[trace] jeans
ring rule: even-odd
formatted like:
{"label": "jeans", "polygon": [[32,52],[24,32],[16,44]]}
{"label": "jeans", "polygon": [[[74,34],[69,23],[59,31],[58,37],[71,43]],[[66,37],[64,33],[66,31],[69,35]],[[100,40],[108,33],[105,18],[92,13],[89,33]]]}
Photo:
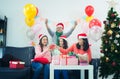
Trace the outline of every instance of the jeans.
{"label": "jeans", "polygon": [[98,70],[100,63],[100,59],[95,58],[97,59],[92,59],[91,64],[93,65],[94,69],[94,79],[98,79]]}
{"label": "jeans", "polygon": [[44,67],[44,79],[48,79],[49,77],[49,64],[42,64],[38,62],[32,62],[32,67],[34,71],[34,73],[32,79],[39,79],[40,75],[40,72],[43,67]]}
{"label": "jeans", "polygon": [[55,70],[55,79],[60,79],[60,73],[61,71],[64,79],[69,79],[68,76],[68,71],[66,70]]}

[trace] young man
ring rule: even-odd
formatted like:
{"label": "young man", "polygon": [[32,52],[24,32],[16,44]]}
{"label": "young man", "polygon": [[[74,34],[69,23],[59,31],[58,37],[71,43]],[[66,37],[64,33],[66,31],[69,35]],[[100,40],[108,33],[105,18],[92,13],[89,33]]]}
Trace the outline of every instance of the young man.
{"label": "young man", "polygon": [[58,46],[59,38],[61,35],[66,35],[64,36],[69,37],[74,30],[77,24],[76,20],[73,27],[69,32],[66,33],[63,33],[64,28],[64,24],[62,23],[58,23],[56,26],[56,31],[54,32],[49,28],[48,24],[48,20],[46,18],[45,24],[48,31],[52,38],[53,43],[57,44]]}

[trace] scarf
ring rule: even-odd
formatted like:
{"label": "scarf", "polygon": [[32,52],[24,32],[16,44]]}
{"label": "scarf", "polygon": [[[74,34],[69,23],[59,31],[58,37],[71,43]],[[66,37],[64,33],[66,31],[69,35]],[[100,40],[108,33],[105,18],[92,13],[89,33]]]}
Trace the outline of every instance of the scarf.
{"label": "scarf", "polygon": [[59,45],[59,37],[64,33],[62,32],[56,32],[56,38],[57,36],[56,40],[56,44]]}

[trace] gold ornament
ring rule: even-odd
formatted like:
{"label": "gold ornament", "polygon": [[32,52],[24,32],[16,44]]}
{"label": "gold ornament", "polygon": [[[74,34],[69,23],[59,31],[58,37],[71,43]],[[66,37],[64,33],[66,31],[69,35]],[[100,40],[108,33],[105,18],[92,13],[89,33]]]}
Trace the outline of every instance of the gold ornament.
{"label": "gold ornament", "polygon": [[107,33],[108,35],[112,35],[113,31],[111,30],[110,29]]}
{"label": "gold ornament", "polygon": [[106,62],[110,61],[109,60],[108,56],[107,58],[106,56]]}
{"label": "gold ornament", "polygon": [[111,28],[113,28],[117,25],[114,23],[113,23],[111,24]]}

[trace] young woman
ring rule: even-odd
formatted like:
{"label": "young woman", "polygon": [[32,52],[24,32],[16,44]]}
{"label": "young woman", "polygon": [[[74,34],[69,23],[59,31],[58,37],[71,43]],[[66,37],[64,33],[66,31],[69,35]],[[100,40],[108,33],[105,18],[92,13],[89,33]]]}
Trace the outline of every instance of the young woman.
{"label": "young woman", "polygon": [[[46,45],[48,45],[48,37],[45,35],[41,34],[42,35],[39,35],[40,40],[39,43],[40,44],[35,47],[35,55],[34,59],[32,63],[32,66],[34,71],[33,78],[31,79],[39,79],[40,75],[40,72],[43,67],[44,67],[44,79],[49,79],[49,61],[50,63],[51,61],[51,55],[50,48]],[[36,61],[37,58],[42,59],[44,58],[45,59],[48,61],[48,63],[44,63],[44,64],[41,62]]]}
{"label": "young woman", "polygon": [[64,28],[64,24],[62,23],[58,23],[56,26],[56,31],[54,32],[49,28],[48,24],[48,20],[46,18],[45,24],[48,31],[52,38],[53,43],[57,45],[58,45],[59,40],[58,42],[60,36],[63,35],[67,36],[68,38],[74,30],[77,25],[77,24],[76,20],[72,29],[71,27],[71,30],[69,32],[65,33],[63,33]]}
{"label": "young woman", "polygon": [[[65,49],[69,48],[68,47],[68,44],[66,38],[67,37],[63,35],[61,36],[60,36],[58,45],[62,48]],[[64,79],[69,79],[68,76],[68,71],[66,70],[55,70],[55,79],[60,79],[60,73],[62,73]],[[60,53],[56,52],[55,51],[53,55],[58,55],[59,54],[60,56]]]}
{"label": "young woman", "polygon": [[[88,41],[87,36],[85,33],[81,33],[80,35],[79,33],[77,37],[78,41],[78,42],[73,44],[72,46],[66,49],[61,48],[63,47],[58,47],[58,48],[60,51],[61,52],[64,54],[66,54],[70,52],[75,52],[73,53],[78,54],[79,58],[79,61],[84,60],[82,61],[87,61],[89,63],[91,60],[91,50],[90,50]],[[85,73],[85,75],[86,75],[88,74],[86,70]],[[84,77],[86,78],[84,79],[87,79],[87,76]]]}
{"label": "young woman", "polygon": [[78,42],[74,44],[70,47],[66,49],[61,48],[63,47],[58,47],[61,53],[62,52],[64,54],[66,54],[70,52],[75,52],[73,53],[78,54],[80,60],[84,60],[88,61],[88,64],[91,60],[91,51],[90,50],[88,41],[87,36],[85,33],[81,33],[80,35],[79,33],[77,37],[78,41]]}

